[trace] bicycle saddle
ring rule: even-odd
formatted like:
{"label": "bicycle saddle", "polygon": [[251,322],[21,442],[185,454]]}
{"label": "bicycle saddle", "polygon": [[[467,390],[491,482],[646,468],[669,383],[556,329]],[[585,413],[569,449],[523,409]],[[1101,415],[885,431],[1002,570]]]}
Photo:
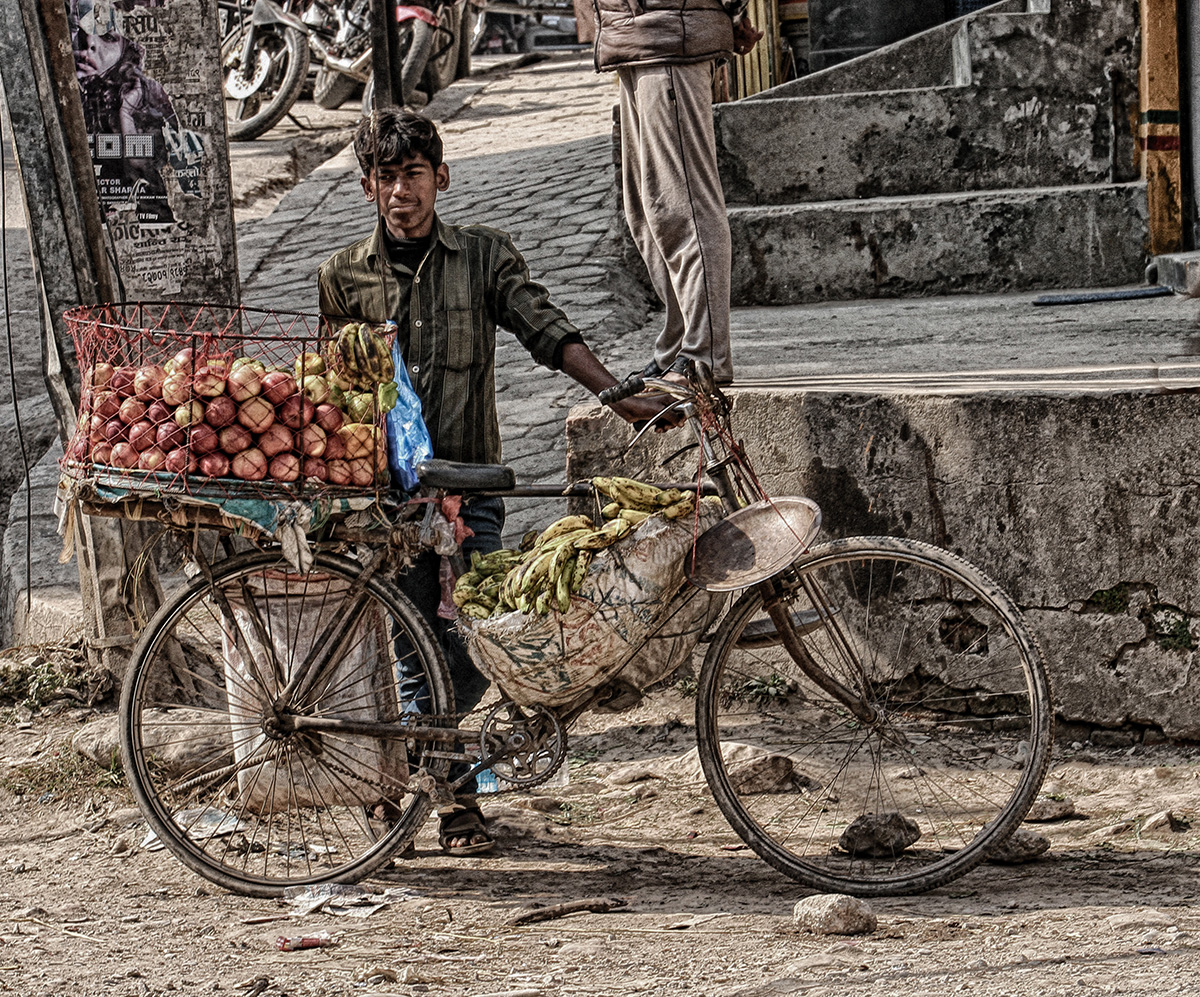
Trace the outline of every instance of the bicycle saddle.
{"label": "bicycle saddle", "polygon": [[433,459],[417,464],[416,473],[421,484],[428,487],[453,491],[512,490],[515,486],[515,473],[511,467],[503,465],[461,463],[438,459]]}

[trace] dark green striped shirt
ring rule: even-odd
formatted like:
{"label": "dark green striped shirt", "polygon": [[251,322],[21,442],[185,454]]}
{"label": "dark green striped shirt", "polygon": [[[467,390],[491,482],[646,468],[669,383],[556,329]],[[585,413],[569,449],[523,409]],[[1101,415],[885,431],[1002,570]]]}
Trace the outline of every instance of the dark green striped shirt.
{"label": "dark green striped shirt", "polygon": [[397,321],[400,348],[411,381],[420,399],[436,457],[470,463],[500,463],[501,445],[494,380],[496,327],[512,331],[537,362],[554,369],[563,340],[579,335],[562,311],[551,303],[546,289],[531,279],[526,263],[505,233],[483,226],[450,226],[435,218],[434,236],[429,250],[415,272],[390,262],[382,245],[379,226],[371,236],[335,254],[318,268],[320,312],[335,324],[349,320],[372,322]]}

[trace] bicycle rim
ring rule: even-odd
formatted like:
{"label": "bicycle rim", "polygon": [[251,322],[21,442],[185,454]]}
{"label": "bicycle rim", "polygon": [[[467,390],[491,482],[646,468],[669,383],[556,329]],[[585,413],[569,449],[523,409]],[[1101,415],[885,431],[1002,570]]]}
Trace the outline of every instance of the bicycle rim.
{"label": "bicycle rim", "polygon": [[865,719],[813,681],[783,646],[758,589],[742,596],[723,622],[706,657],[698,692],[697,718],[701,763],[720,808],[742,839],[778,870],[818,890],[869,896],[914,893],[940,886],[972,869],[1019,825],[1036,795],[1048,766],[1052,724],[1050,697],[1040,653],[1015,604],[982,573],[954,555],[920,542],[894,538],[854,538],[817,547],[796,566],[796,590],[785,599],[792,631],[811,660],[870,709]]}
{"label": "bicycle rim", "polygon": [[[297,574],[278,554],[250,553],[215,565],[211,584],[198,577],[158,612],[137,646],[121,695],[122,760],[141,809],[160,842],[195,872],[228,889],[259,896],[277,896],[288,886],[357,880],[377,868],[416,833],[432,806],[425,795],[405,792],[410,774],[419,768],[443,776],[448,762],[432,757],[436,744],[329,729],[290,729],[287,720],[396,722],[406,712],[453,713],[447,669],[423,619],[403,595],[374,580],[359,591],[353,583],[362,567],[345,558],[318,554],[309,574]],[[291,707],[281,707],[280,694],[314,647],[327,638],[336,642],[330,664]]]}

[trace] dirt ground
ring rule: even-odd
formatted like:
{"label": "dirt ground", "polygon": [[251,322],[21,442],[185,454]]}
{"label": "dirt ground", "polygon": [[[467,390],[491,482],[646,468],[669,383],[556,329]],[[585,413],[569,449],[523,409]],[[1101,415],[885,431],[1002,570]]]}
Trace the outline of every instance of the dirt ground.
{"label": "dirt ground", "polygon": [[[1054,844],[1042,860],[1016,868],[990,865],[927,895],[871,901],[879,926],[872,934],[846,937],[803,934],[793,925],[792,906],[811,892],[778,874],[736,841],[703,785],[658,779],[623,784],[607,777],[628,762],[676,758],[693,747],[692,701],[671,689],[626,714],[595,717],[572,737],[568,787],[490,798],[485,805],[501,847],[493,856],[451,859],[438,852],[431,825],[418,842],[418,855],[365,884],[373,891],[396,890],[393,903],[363,918],[295,914],[283,904],[231,895],[190,873],[165,851],[145,849],[146,828],[116,766],[102,769],[73,753],[69,740],[85,723],[113,723],[111,710],[84,708],[45,682],[34,697],[38,710],[9,699],[0,709],[0,992],[75,997],[215,993],[311,997],[349,994],[538,997],[553,995],[687,994],[738,997],[869,992],[892,995],[1158,994],[1195,993],[1200,959],[1200,747],[1167,745],[1112,749],[1076,742],[1059,745],[1046,792],[1073,800],[1080,816],[1037,826]],[[624,907],[517,926],[508,922],[525,910],[583,898],[620,899]],[[285,952],[276,947],[277,937],[336,935],[337,946]],[[1169,810],[1175,822],[1148,819]]]}

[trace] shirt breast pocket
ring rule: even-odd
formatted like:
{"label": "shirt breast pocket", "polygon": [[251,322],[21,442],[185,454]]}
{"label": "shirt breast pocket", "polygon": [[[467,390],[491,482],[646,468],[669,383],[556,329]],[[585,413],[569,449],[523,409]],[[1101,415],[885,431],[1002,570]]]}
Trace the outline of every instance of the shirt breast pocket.
{"label": "shirt breast pocket", "polygon": [[475,323],[471,309],[449,309],[447,315],[446,367],[451,370],[460,371],[468,369],[475,361],[477,349]]}

